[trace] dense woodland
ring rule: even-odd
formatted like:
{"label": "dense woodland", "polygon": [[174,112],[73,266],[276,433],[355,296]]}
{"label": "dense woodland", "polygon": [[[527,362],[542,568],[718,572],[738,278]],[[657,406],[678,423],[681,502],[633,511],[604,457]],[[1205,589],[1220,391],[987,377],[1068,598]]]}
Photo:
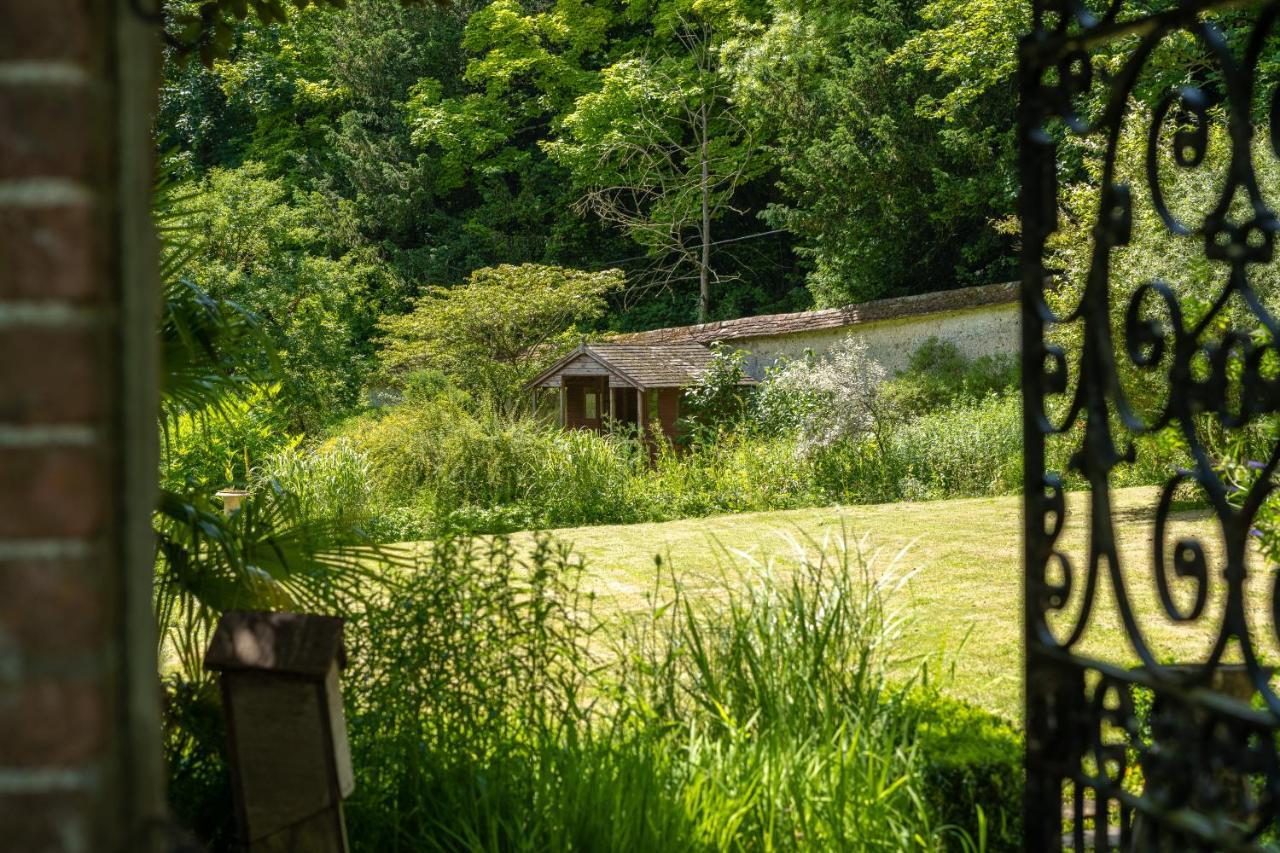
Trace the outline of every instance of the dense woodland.
{"label": "dense woodland", "polygon": [[712,319],[836,304],[1008,279],[1012,272],[1012,238],[1000,227],[1014,204],[1012,56],[1022,11],[1000,3],[966,4],[961,15],[953,0],[845,0],[817,5],[785,0],[587,0],[462,2],[446,7],[368,0],[343,9],[310,6],[264,23],[261,15],[231,16],[217,33],[225,60],[167,62],[156,136],[165,177],[205,241],[189,273],[199,286],[258,314],[275,339],[304,427],[351,409],[377,370],[378,318],[402,313],[430,289],[460,285],[478,268],[529,263],[626,274],[594,326],[630,330]]}

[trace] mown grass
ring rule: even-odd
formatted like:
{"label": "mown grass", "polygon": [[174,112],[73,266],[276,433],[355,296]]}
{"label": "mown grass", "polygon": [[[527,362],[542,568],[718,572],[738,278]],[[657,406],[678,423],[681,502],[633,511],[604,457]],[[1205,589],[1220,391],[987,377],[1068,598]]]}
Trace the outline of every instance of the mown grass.
{"label": "mown grass", "polygon": [[[865,542],[878,569],[911,574],[905,583],[895,586],[890,604],[907,615],[895,657],[927,661],[954,694],[1017,721],[1021,716],[1022,605],[1021,590],[1021,498],[1003,497],[750,513],[659,523],[571,528],[553,532],[585,560],[584,588],[596,594],[596,612],[624,622],[643,613],[655,579],[655,556],[676,569],[690,594],[714,598],[725,590],[725,571],[740,562],[773,563],[784,574],[801,553],[814,554],[844,540]],[[1116,490],[1114,505],[1116,533],[1129,590],[1154,655],[1164,662],[1199,658],[1221,611],[1222,599],[1211,594],[1206,616],[1193,626],[1175,626],[1163,614],[1151,575],[1155,489],[1141,487]],[[1097,608],[1082,649],[1129,663],[1137,663],[1117,616],[1111,586],[1104,579],[1098,591]],[[1214,520],[1203,510],[1176,512],[1169,539],[1190,535],[1202,538],[1212,574],[1222,551]],[[1080,564],[1087,539],[1087,494],[1068,494],[1068,516],[1060,543]],[[1272,620],[1260,596],[1252,596],[1257,634],[1275,638]],[[1077,613],[1084,575],[1080,568],[1068,613]],[[517,534],[516,543],[532,542],[532,534]]]}

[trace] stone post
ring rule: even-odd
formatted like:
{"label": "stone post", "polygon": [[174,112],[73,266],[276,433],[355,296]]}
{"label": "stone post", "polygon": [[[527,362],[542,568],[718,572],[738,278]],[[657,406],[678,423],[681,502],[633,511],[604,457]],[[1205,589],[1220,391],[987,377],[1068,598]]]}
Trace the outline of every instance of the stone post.
{"label": "stone post", "polygon": [[214,495],[223,501],[224,515],[229,516],[241,508],[245,499],[251,495],[247,490],[229,488],[217,491]]}
{"label": "stone post", "polygon": [[348,850],[341,801],[353,791],[354,783],[339,684],[339,670],[345,663],[342,639],[343,620],[337,617],[265,612],[228,612],[221,618],[205,658],[206,669],[219,672],[230,745],[230,763],[242,844],[249,853],[343,853]]}

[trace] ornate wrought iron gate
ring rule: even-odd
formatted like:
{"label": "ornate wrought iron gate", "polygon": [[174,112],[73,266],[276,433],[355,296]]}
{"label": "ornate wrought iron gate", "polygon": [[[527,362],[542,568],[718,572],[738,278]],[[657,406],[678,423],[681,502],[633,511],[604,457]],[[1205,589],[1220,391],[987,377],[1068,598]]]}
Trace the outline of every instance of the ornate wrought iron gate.
{"label": "ornate wrought iron gate", "polygon": [[[1265,661],[1279,661],[1280,600],[1275,571],[1249,544],[1260,514],[1267,511],[1280,452],[1273,416],[1280,411],[1280,326],[1272,300],[1258,283],[1274,257],[1280,168],[1259,181],[1260,157],[1280,158],[1280,3],[1035,0],[1033,29],[1020,46],[1023,379],[1025,457],[1026,849],[1249,850],[1275,846],[1280,784],[1277,738],[1280,704]],[[1192,459],[1185,471],[1171,471],[1156,506],[1139,512],[1152,527],[1154,542],[1123,542],[1115,523],[1120,503],[1111,483],[1157,435]],[[1211,281],[1209,298],[1190,299],[1180,281],[1119,265],[1139,228],[1157,224],[1173,258],[1183,252],[1187,277]],[[1074,281],[1054,268],[1055,238],[1069,231],[1081,235],[1087,272]],[[1067,184],[1100,186],[1086,224],[1058,221]],[[1213,532],[1201,541],[1173,510],[1186,490],[1198,491]],[[1263,448],[1253,463],[1227,467],[1210,449],[1239,434]],[[1206,195],[1178,191],[1176,185],[1220,162],[1217,186]],[[1171,661],[1170,630],[1203,641],[1204,653]],[[1091,629],[1110,620],[1127,647],[1118,653],[1113,642],[1091,646]],[[1064,476],[1089,489],[1067,515]],[[1068,459],[1063,471],[1048,470],[1047,459]],[[1185,209],[1197,198],[1211,199],[1197,211]],[[1252,132],[1269,121],[1269,140]]]}

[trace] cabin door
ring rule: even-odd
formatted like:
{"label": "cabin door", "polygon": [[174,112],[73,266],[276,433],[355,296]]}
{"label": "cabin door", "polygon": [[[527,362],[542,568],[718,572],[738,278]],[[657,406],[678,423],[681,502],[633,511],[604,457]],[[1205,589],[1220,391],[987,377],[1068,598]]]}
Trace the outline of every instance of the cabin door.
{"label": "cabin door", "polygon": [[567,428],[602,430],[604,418],[608,413],[608,377],[567,377],[562,378],[566,396],[566,424]]}
{"label": "cabin door", "polygon": [[610,411],[613,418],[618,424],[627,426],[638,427],[640,420],[638,410],[638,392],[632,387],[613,387],[611,391],[611,406]]}

